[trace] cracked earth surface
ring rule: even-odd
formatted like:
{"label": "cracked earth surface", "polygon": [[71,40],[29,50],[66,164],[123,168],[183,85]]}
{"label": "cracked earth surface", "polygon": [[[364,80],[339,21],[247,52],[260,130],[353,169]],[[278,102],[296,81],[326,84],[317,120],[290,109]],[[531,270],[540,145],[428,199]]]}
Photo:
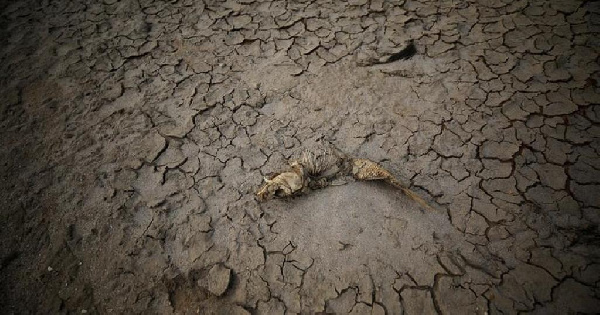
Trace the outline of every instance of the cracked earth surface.
{"label": "cracked earth surface", "polygon": [[[600,309],[600,190],[599,3],[566,0],[372,1],[176,1],[116,0],[26,1],[3,1],[0,5],[0,176],[0,308],[4,313],[117,312],[264,314],[311,312],[394,314],[506,313],[594,313]],[[436,211],[424,211],[404,195],[384,184],[356,182],[324,189],[293,199],[257,203],[253,195],[265,174],[282,169],[288,158],[323,139],[349,154],[375,160],[411,185],[412,189],[435,206]],[[360,66],[362,60],[397,52],[413,39],[419,53],[410,59],[377,66]]]}

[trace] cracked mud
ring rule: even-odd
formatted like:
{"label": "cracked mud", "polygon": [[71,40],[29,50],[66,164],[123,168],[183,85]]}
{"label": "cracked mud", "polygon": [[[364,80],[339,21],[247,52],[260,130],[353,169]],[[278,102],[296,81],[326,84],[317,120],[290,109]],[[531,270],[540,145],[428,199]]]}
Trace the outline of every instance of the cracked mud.
{"label": "cracked mud", "polygon": [[[535,313],[539,314],[594,313],[600,309],[600,125],[599,62],[600,2],[571,0],[372,1],[146,1],[142,0],[66,1],[0,1],[0,305],[1,313],[185,313],[268,314],[325,312],[366,314]],[[295,153],[324,139],[344,152],[380,163],[438,209],[426,212],[398,190],[378,182],[354,182],[291,199],[258,203],[254,197],[264,175],[280,170]],[[413,57],[384,64],[367,64],[398,53],[412,41],[417,51]]]}

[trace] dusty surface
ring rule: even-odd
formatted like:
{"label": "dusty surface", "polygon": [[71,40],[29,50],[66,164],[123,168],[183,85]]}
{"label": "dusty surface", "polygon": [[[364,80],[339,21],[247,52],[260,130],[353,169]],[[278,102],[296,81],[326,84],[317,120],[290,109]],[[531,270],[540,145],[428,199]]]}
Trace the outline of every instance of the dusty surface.
{"label": "dusty surface", "polygon": [[[149,1],[30,1],[2,1],[0,7],[0,307],[1,313],[56,312],[256,313],[317,312],[393,314],[438,313],[592,313],[600,310],[600,209],[599,2],[563,1],[345,1]],[[330,141],[347,153],[382,163],[438,209],[426,212],[397,191],[379,183],[349,183],[290,200],[257,204],[253,195],[265,174],[280,169],[291,155],[319,139]],[[408,60],[370,67],[357,66],[363,59],[396,52],[413,38],[419,54]]]}

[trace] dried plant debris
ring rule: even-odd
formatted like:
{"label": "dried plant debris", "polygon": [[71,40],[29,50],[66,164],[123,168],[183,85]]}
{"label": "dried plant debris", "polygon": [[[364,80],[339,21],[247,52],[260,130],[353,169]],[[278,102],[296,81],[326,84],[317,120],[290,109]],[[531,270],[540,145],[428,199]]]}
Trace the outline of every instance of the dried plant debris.
{"label": "dried plant debris", "polygon": [[431,206],[399,180],[394,177],[390,172],[377,163],[367,159],[349,157],[335,149],[329,148],[313,151],[304,150],[299,159],[290,160],[288,169],[282,172],[267,175],[264,179],[265,183],[256,194],[259,201],[264,201],[275,197],[280,198],[289,197],[303,194],[309,191],[326,187],[332,185],[335,181],[349,177],[358,180],[368,181],[373,180],[381,180],[401,190],[409,197],[425,208],[433,210]]}

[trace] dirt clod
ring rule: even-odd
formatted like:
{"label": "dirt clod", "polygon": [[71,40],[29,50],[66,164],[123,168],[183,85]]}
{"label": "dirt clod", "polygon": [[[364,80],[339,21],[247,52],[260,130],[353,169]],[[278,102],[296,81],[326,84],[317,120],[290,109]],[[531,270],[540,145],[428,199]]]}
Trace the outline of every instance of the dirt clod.
{"label": "dirt clod", "polygon": [[231,270],[219,264],[217,264],[211,268],[208,274],[206,281],[206,286],[208,290],[212,293],[217,296],[221,296],[227,289],[230,283],[231,274]]}

